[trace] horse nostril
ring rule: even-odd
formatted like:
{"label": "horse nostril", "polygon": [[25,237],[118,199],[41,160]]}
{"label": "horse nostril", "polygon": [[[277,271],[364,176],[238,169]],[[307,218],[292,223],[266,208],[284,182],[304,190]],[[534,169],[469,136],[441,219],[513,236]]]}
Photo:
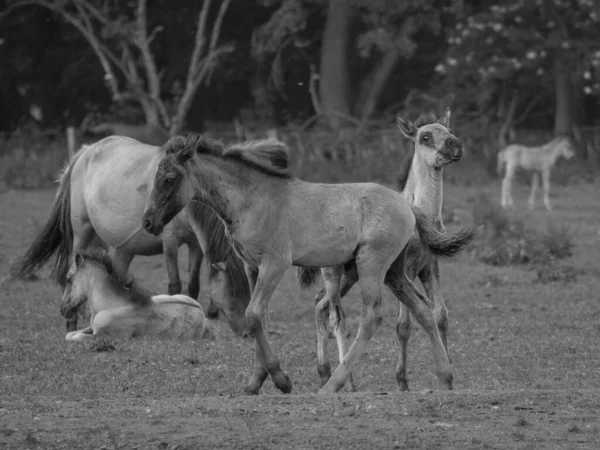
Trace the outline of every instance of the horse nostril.
{"label": "horse nostril", "polygon": [[148,219],[144,219],[143,222],[143,226],[145,230],[149,230],[151,227],[151,221]]}

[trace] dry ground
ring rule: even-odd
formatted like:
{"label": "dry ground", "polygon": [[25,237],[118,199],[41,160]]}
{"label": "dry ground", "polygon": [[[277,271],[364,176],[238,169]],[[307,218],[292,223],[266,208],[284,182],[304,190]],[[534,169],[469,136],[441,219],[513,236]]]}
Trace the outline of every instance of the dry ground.
{"label": "dry ground", "polygon": [[[393,298],[386,292],[386,318],[354,376],[360,393],[316,396],[319,385],[315,364],[315,331],[312,299],[316,289],[300,292],[290,271],[271,302],[272,342],[295,386],[292,395],[280,395],[268,379],[259,397],[244,397],[240,392],[251,370],[254,351],[250,342],[235,338],[222,322],[218,342],[178,343],[141,340],[118,345],[114,352],[98,352],[64,341],[64,323],[58,312],[60,291],[44,269],[37,281],[18,281],[8,278],[9,264],[25,250],[49,213],[54,191],[10,191],[0,195],[0,448],[179,448],[474,448],[565,448],[600,448],[600,264],[596,256],[600,248],[600,207],[597,184],[554,189],[556,212],[535,211],[526,219],[531,226],[544,227],[548,221],[570,225],[576,241],[575,257],[560,263],[579,273],[576,283],[535,284],[536,272],[522,268],[487,267],[465,255],[442,264],[442,284],[450,314],[450,350],[455,370],[455,391],[436,391],[429,346],[421,329],[415,332],[410,346],[409,373],[410,393],[397,393],[394,376],[397,346],[393,326],[396,308]],[[152,288],[165,291],[166,279],[161,257],[134,260],[133,272]],[[483,187],[445,187],[446,209],[458,207],[458,215],[468,221],[469,203]],[[346,303],[350,316],[355,316],[360,303],[354,289]],[[514,192],[519,204],[526,206],[526,190],[522,187]],[[334,360],[336,348],[331,340],[330,355]],[[495,201],[498,197],[498,184],[492,186]]]}

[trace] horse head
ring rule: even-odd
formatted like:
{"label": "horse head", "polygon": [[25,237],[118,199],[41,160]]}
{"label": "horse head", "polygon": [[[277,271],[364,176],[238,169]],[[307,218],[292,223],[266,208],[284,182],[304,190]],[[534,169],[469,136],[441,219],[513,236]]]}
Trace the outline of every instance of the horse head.
{"label": "horse head", "polygon": [[151,193],[142,217],[142,226],[149,233],[155,235],[161,234],[164,228],[193,198],[193,191],[190,179],[186,172],[184,165],[193,155],[196,148],[184,138],[179,136],[169,140],[163,147],[165,155],[159,162]]}
{"label": "horse head", "polygon": [[415,145],[415,155],[424,160],[423,162],[428,166],[440,170],[445,166],[461,159],[463,154],[463,144],[461,140],[451,133],[449,129],[450,115],[450,110],[448,107],[444,116],[436,121],[435,118],[425,117],[419,118],[414,124],[400,115],[397,115],[397,125],[403,135],[407,137],[413,141]]}

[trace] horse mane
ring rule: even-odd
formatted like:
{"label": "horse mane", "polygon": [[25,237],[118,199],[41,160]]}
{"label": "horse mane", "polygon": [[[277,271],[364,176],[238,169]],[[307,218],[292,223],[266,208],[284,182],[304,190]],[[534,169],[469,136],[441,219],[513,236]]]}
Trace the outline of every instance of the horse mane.
{"label": "horse mane", "polygon": [[126,273],[122,273],[116,270],[112,261],[105,251],[97,248],[92,248],[79,252],[85,261],[89,261],[95,263],[109,275],[109,279],[118,290],[127,291],[130,295],[133,304],[141,306],[145,305],[151,302],[152,293],[139,285],[133,277],[128,277]]}
{"label": "horse mane", "polygon": [[[230,244],[225,233],[225,226],[212,209],[203,203],[196,201],[192,201],[188,207],[192,215],[194,220],[200,228],[204,236],[206,243],[206,247],[204,250],[209,259],[214,262],[224,262],[227,267],[226,275],[229,279],[229,283],[225,284],[231,296],[235,298],[249,299],[251,295],[247,278],[242,261],[238,258]],[[217,274],[211,270],[209,276],[211,279]]]}
{"label": "horse mane", "polygon": [[286,144],[273,138],[238,143],[227,147],[220,141],[198,133],[191,133],[187,137],[179,136],[170,139],[164,146],[166,153],[173,153],[187,146],[194,146],[197,154],[210,155],[224,160],[233,161],[265,175],[280,178],[292,178],[289,168],[289,149]]}

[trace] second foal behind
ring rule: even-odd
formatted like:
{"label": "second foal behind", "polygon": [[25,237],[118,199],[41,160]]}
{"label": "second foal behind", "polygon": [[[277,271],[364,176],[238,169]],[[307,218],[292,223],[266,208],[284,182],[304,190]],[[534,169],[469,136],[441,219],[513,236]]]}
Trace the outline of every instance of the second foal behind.
{"label": "second foal behind", "polygon": [[528,203],[531,210],[535,209],[535,197],[537,192],[539,181],[538,173],[542,173],[543,201],[547,210],[552,210],[549,198],[551,170],[561,156],[568,160],[574,157],[575,152],[569,138],[565,136],[560,136],[541,146],[532,147],[516,144],[511,144],[500,151],[497,156],[497,170],[499,175],[505,165],[506,171],[502,183],[501,204],[504,209],[514,206],[511,190],[514,177],[519,168],[533,173],[530,196]]}

